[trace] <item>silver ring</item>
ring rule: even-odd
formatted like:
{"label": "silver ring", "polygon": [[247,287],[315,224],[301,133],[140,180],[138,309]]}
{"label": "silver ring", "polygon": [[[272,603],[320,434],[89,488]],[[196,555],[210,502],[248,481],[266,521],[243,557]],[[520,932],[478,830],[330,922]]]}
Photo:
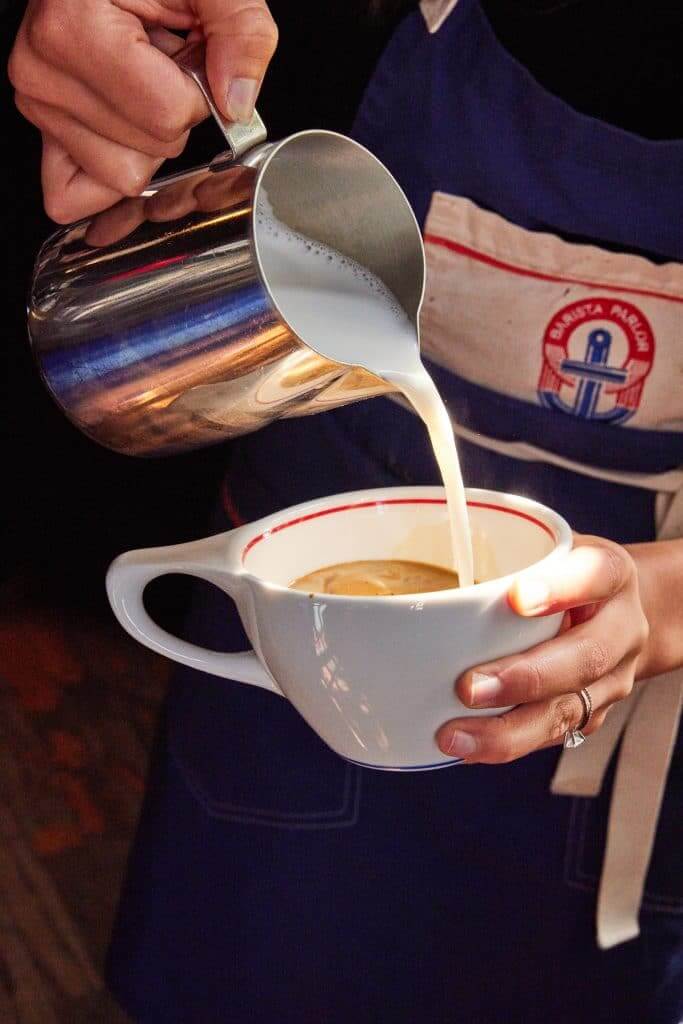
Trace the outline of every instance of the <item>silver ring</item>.
{"label": "silver ring", "polygon": [[575,728],[568,730],[564,738],[564,749],[574,749],[580,746],[584,742],[586,738],[582,730],[586,728],[591,718],[593,709],[593,703],[590,693],[587,688],[582,688],[578,695],[580,697],[583,707],[583,714],[579,725]]}
{"label": "silver ring", "polygon": [[588,689],[583,687],[579,693],[584,707],[584,714],[582,719],[578,726],[578,730],[581,731],[585,729],[591,718],[593,710],[593,705],[592,698]]}

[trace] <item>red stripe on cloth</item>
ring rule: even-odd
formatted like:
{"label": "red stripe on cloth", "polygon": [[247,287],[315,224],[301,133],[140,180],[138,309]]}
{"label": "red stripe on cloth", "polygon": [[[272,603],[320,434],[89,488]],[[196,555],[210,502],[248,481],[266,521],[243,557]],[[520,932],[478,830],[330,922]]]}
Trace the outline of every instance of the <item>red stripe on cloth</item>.
{"label": "red stripe on cloth", "polygon": [[652,290],[623,285],[615,285],[558,275],[547,274],[542,272],[514,265],[449,239],[431,234],[426,234],[424,238],[426,243],[436,245],[490,266],[520,276],[529,277],[545,281],[576,284],[581,286],[612,291],[619,293],[629,293],[671,301],[676,303],[683,304],[683,296],[676,296]]}

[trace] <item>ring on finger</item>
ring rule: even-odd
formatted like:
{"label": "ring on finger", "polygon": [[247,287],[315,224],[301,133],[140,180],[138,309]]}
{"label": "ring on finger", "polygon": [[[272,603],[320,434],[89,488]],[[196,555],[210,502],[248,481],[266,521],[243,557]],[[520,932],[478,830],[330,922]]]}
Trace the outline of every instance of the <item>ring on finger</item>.
{"label": "ring on finger", "polygon": [[582,717],[578,725],[574,728],[567,731],[565,735],[563,744],[566,749],[573,749],[579,747],[585,740],[585,735],[583,731],[588,724],[592,716],[593,708],[593,702],[589,690],[584,687],[579,691],[578,695],[582,703],[583,709]]}
{"label": "ring on finger", "polygon": [[593,703],[591,695],[588,689],[584,687],[579,692],[579,696],[583,704],[583,716],[581,721],[578,726],[578,729],[582,731],[586,728],[590,721],[593,711]]}

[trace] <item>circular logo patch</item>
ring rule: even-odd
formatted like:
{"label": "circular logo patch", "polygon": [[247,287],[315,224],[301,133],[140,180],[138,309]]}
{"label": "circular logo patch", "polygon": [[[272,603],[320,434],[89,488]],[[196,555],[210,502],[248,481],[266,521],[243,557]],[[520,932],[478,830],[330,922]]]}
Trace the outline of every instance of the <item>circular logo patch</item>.
{"label": "circular logo patch", "polygon": [[546,329],[543,340],[543,361],[538,386],[539,399],[544,406],[583,419],[622,424],[635,414],[640,404],[644,385],[653,363],[655,350],[655,338],[649,321],[635,305],[620,298],[598,297],[576,301],[565,306],[554,315]]}

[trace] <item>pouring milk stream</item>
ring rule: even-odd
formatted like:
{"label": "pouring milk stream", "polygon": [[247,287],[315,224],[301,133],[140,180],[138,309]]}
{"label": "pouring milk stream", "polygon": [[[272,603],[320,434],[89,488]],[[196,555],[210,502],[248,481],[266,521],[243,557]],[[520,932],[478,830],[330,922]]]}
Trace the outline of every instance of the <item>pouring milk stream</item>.
{"label": "pouring milk stream", "polygon": [[261,256],[269,256],[271,287],[277,290],[279,307],[293,330],[302,338],[325,338],[325,345],[317,349],[323,357],[363,368],[395,386],[411,404],[427,428],[446,492],[454,564],[462,587],[473,584],[473,554],[464,487],[450,418],[437,389],[420,358],[417,331],[393,295],[378,278],[355,261],[324,245],[295,232],[275,218],[263,188],[257,204],[258,248]]}

